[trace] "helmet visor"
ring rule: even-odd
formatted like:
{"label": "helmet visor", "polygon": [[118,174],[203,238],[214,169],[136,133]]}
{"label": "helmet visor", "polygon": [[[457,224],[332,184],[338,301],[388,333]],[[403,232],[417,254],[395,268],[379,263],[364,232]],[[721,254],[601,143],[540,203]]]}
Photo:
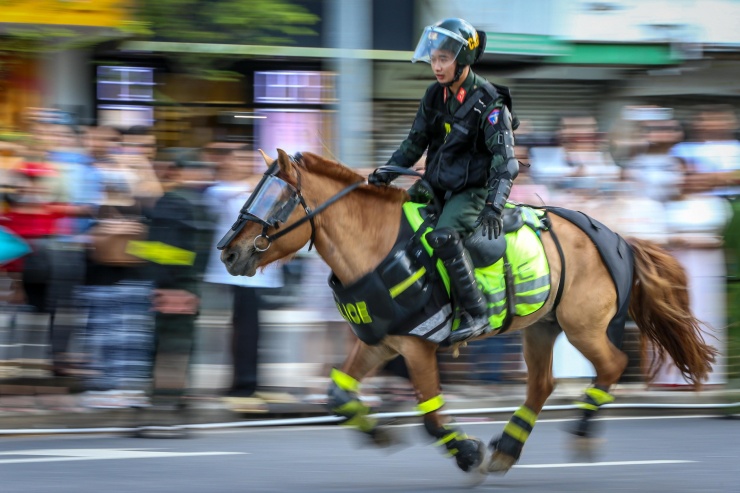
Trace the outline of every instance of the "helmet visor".
{"label": "helmet visor", "polygon": [[431,63],[439,63],[444,67],[452,64],[463,47],[468,42],[461,36],[446,29],[434,26],[427,26],[424,31],[415,50],[412,60],[414,63],[420,61]]}

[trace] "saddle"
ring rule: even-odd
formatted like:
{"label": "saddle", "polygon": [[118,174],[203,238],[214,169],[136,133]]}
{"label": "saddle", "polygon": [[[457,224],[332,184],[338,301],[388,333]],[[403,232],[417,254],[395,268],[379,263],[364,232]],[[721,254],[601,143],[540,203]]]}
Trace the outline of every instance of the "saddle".
{"label": "saddle", "polygon": [[[489,239],[488,235],[482,233],[482,226],[479,226],[472,235],[468,236],[464,241],[464,245],[468,252],[475,267],[485,267],[493,264],[503,257],[506,250],[506,236],[503,234],[496,238]],[[510,207],[506,207],[503,212],[503,229],[504,233],[509,233],[517,231],[525,225],[524,217],[519,206],[514,206]]]}

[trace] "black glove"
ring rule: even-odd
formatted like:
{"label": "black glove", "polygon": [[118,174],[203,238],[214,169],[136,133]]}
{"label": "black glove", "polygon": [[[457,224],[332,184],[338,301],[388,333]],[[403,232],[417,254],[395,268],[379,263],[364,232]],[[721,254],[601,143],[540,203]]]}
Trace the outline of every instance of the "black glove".
{"label": "black glove", "polygon": [[503,230],[503,221],[502,212],[495,210],[491,203],[486,203],[475,224],[476,229],[480,225],[484,226],[481,229],[483,236],[488,235],[489,240],[499,237]]}
{"label": "black glove", "polygon": [[368,183],[372,185],[379,186],[386,186],[390,184],[394,179],[398,177],[398,174],[394,173],[387,172],[383,172],[376,169],[375,171],[368,176]]}
{"label": "black glove", "polygon": [[434,193],[427,187],[429,186],[424,186],[421,180],[418,180],[407,190],[411,200],[416,203],[428,204],[431,203],[434,198]]}

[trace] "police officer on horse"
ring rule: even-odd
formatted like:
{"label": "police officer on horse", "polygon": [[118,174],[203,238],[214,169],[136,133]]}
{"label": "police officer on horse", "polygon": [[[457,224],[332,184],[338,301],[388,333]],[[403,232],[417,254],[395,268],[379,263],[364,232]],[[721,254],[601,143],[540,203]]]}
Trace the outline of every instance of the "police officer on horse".
{"label": "police officer on horse", "polygon": [[[471,70],[471,65],[479,60],[485,49],[486,35],[461,18],[450,18],[426,27],[416,48],[412,62],[422,61],[430,63],[437,80],[427,88],[408,136],[390,158],[388,165],[411,167],[427,152],[425,178],[442,205],[436,228],[425,237],[447,268],[456,302],[461,312],[460,324],[452,333],[448,341],[454,344],[479,336],[490,330],[486,300],[477,287],[472,262],[462,242],[479,227],[489,240],[503,241],[503,211],[519,166],[514,154],[514,131],[519,123],[512,113],[512,101],[508,88],[493,84]],[[386,186],[399,175],[380,169],[368,176],[368,183]],[[417,183],[409,190],[412,200],[426,202],[432,200],[429,192]]]}

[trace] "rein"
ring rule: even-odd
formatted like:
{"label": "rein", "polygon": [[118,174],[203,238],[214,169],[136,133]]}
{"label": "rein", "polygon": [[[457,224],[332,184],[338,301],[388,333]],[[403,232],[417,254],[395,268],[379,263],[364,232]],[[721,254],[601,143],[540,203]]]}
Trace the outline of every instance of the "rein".
{"label": "rein", "polygon": [[[367,183],[365,180],[359,181],[351,184],[326,201],[313,210],[309,208],[301,192],[301,175],[300,171],[296,169],[298,177],[296,185],[296,191],[298,198],[307,215],[283,229],[272,235],[267,235],[268,225],[263,224],[263,231],[254,241],[255,248],[259,251],[266,251],[275,240],[287,234],[308,221],[310,221],[312,231],[308,250],[311,250],[315,241],[316,230],[314,220],[317,215],[342,198],[358,188],[358,187]],[[414,170],[397,166],[388,165],[377,168],[381,171],[387,171],[410,176],[422,177],[422,174]],[[259,238],[263,238],[267,241],[267,245],[264,249],[260,249],[256,243]],[[300,160],[302,156],[299,152],[297,155],[290,158],[294,162]]]}
{"label": "rein", "polygon": [[[304,209],[306,215],[272,235],[268,235],[268,230],[272,227],[279,229],[279,220],[270,223],[248,211],[249,200],[241,210],[236,222],[218,244],[217,249],[222,250],[227,247],[245,226],[249,222],[255,222],[263,225],[263,229],[259,236],[254,238],[253,245],[256,251],[261,252],[267,251],[273,242],[309,221],[312,228],[308,251],[312,249],[315,242],[316,232],[315,217],[332,205],[367,182],[363,180],[350,184],[312,211],[302,194],[301,185],[301,171],[296,168],[297,178],[296,186],[292,187],[281,179],[286,185],[290,186],[293,199],[298,201]],[[411,176],[422,177],[421,174],[411,169],[394,166],[383,166],[378,168],[378,171],[382,171]],[[270,177],[277,177],[279,170],[277,162],[273,162],[263,176],[260,182],[255,189],[255,194]],[[290,159],[293,163],[297,163],[302,157],[300,153]],[[260,239],[266,240],[266,246],[261,247],[257,244]],[[422,184],[431,190],[422,178]]]}
{"label": "rein", "polygon": [[[259,251],[266,251],[272,243],[274,241],[292,231],[308,221],[310,221],[312,231],[308,250],[311,250],[315,241],[315,237],[316,231],[314,219],[317,215],[362,185],[366,183],[364,180],[353,183],[342,190],[312,211],[308,206],[301,192],[300,179],[300,172],[297,171],[298,175],[297,187],[296,189],[298,198],[307,215],[272,235],[267,235],[268,225],[263,225],[263,230],[260,236],[256,237],[254,246]],[[268,243],[264,249],[259,249],[256,244],[258,238],[264,238]]]}
{"label": "rein", "polygon": [[[217,245],[217,249],[222,250],[227,247],[245,226],[249,222],[262,223],[263,229],[259,236],[255,237],[253,244],[256,251],[261,252],[268,250],[272,243],[276,240],[294,230],[305,223],[310,221],[311,229],[311,235],[309,245],[309,252],[314,246],[316,235],[316,227],[314,219],[317,215],[360,186],[366,183],[364,180],[352,183],[312,211],[301,192],[301,175],[300,170],[296,169],[297,177],[297,182],[295,187],[278,178],[279,168],[276,160],[268,168],[253,193],[256,194],[270,177],[276,177],[287,186],[290,187],[292,199],[300,203],[304,210],[306,215],[288,226],[272,235],[266,234],[270,227],[279,228],[279,223],[288,218],[277,218],[272,222],[268,222],[268,218],[262,218],[249,211],[250,199],[243,207],[235,223]],[[298,154],[290,159],[294,163],[301,159],[302,155]],[[263,248],[258,245],[259,239],[264,239],[267,244]]]}

